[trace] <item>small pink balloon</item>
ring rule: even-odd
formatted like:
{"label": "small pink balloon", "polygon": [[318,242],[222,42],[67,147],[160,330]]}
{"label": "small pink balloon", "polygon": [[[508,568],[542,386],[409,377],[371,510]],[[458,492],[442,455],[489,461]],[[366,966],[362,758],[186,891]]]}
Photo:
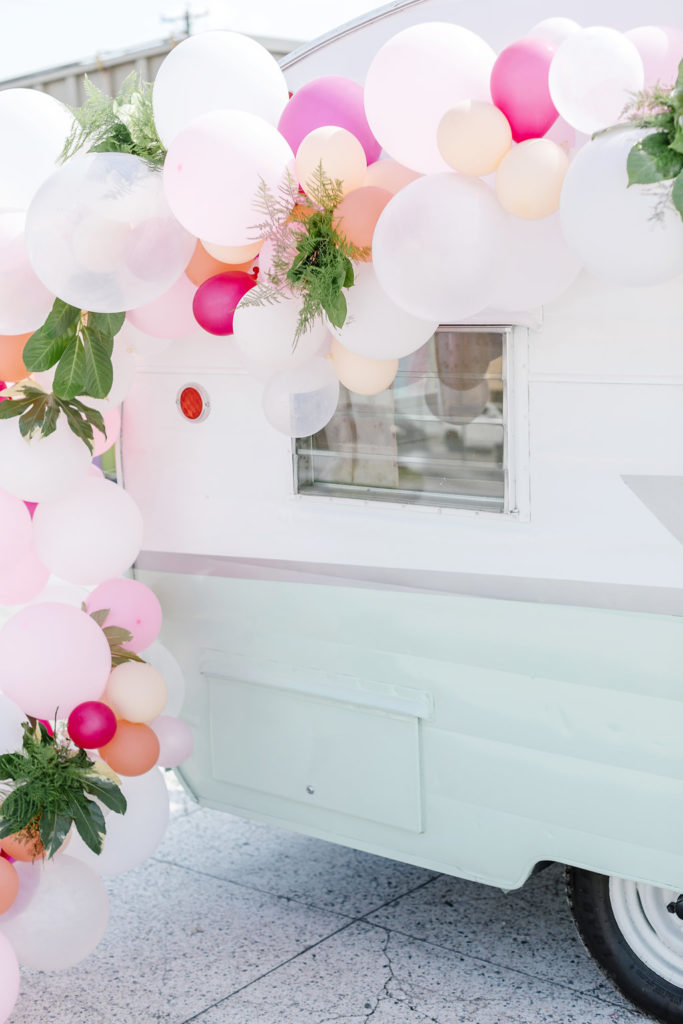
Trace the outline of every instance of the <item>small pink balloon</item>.
{"label": "small pink balloon", "polygon": [[379,159],[381,147],[371,131],[365,112],[363,87],[350,79],[338,76],[325,76],[310,81],[296,91],[284,110],[277,127],[295,153],[305,136],[318,127],[334,126],[346,129],[356,137],[363,147],[368,165]]}
{"label": "small pink balloon", "polygon": [[18,961],[12,945],[5,935],[0,933],[0,1022],[7,1021],[16,1003],[18,997],[20,985],[20,973]]}
{"label": "small pink balloon", "polygon": [[0,605],[22,605],[34,600],[41,592],[47,584],[50,576],[49,570],[40,559],[32,543],[18,561],[14,562],[8,567],[0,567]]}
{"label": "small pink balloon", "polygon": [[87,613],[109,609],[109,614],[105,621],[105,625],[118,626],[132,633],[133,639],[123,645],[126,649],[139,652],[144,650],[155,641],[160,631],[162,622],[162,611],[160,603],[152,590],[139,581],[126,578],[116,578],[105,581],[94,589],[88,596],[85,603]]}
{"label": "small pink balloon", "polygon": [[31,517],[27,508],[22,500],[0,489],[0,572],[2,567],[11,567],[28,549],[31,543]]}
{"label": "small pink balloon", "polygon": [[105,429],[105,434],[95,429],[94,432],[93,455],[96,457],[102,454],[118,441],[121,428],[121,409],[119,406],[103,414]]}
{"label": "small pink balloon", "polygon": [[556,48],[545,40],[526,38],[513,43],[501,52],[494,65],[491,76],[491,95],[494,103],[509,120],[515,142],[543,136],[558,117],[558,112],[551,99],[548,83],[549,70]]}
{"label": "small pink balloon", "polygon": [[205,330],[214,335],[225,336],[233,333],[233,319],[235,310],[240,300],[255,284],[254,277],[242,272],[226,272],[210,278],[197,288],[193,304],[194,317],[199,325]]}
{"label": "small pink balloon", "polygon": [[157,765],[167,768],[176,767],[189,757],[192,752],[194,743],[193,735],[189,727],[183,720],[170,716],[162,715],[151,721],[150,726],[159,739],[160,749]]}
{"label": "small pink balloon", "polygon": [[180,339],[196,332],[196,324],[192,314],[192,304],[195,292],[195,287],[184,272],[168,291],[153,301],[131,310],[127,314],[127,320],[140,331],[149,336],[168,339]]}
{"label": "small pink balloon", "polygon": [[85,749],[95,749],[105,745],[112,740],[117,728],[117,720],[115,714],[108,705],[98,701],[89,701],[76,706],[69,716],[67,724],[68,734],[76,745]]}

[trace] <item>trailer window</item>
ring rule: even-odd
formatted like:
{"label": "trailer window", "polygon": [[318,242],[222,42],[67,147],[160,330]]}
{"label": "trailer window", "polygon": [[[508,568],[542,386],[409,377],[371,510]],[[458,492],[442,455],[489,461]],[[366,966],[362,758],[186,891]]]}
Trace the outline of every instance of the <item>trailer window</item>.
{"label": "trailer window", "polygon": [[358,396],[342,387],[337,411],[328,425],[314,436],[295,441],[295,485],[300,494],[501,512],[506,511],[507,387],[507,348],[510,329],[495,327],[440,327],[428,345],[401,361],[393,387],[373,397]]}

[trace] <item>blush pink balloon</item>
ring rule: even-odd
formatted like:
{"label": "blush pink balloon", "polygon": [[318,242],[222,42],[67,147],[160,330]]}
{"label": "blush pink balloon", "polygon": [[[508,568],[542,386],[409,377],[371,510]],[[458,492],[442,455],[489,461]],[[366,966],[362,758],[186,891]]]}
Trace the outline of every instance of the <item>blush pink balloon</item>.
{"label": "blush pink balloon", "polygon": [[167,292],[158,298],[144,305],[131,310],[127,314],[127,320],[140,331],[149,336],[168,339],[180,339],[186,337],[196,331],[196,324],[192,314],[192,304],[195,292],[195,287],[184,272]]}
{"label": "blush pink balloon", "polygon": [[548,83],[549,70],[556,48],[545,40],[526,38],[513,43],[501,52],[494,65],[491,76],[491,95],[494,103],[509,120],[515,142],[543,136],[558,117],[558,112],[551,99]]}
{"label": "blush pink balloon", "polygon": [[118,441],[121,428],[121,409],[119,406],[103,414],[105,429],[105,434],[96,429],[94,430],[93,455],[96,457],[102,454]]}
{"label": "blush pink balloon", "polygon": [[242,272],[226,272],[210,278],[197,288],[192,307],[196,321],[203,329],[214,335],[225,336],[233,333],[233,321],[235,309],[241,299],[255,284],[254,277]]}
{"label": "blush pink balloon", "polygon": [[363,87],[353,80],[338,76],[325,76],[313,80],[298,89],[285,108],[277,126],[295,154],[305,136],[317,128],[327,126],[341,127],[352,133],[363,146],[368,166],[380,158],[381,147],[371,130],[365,112]]}
{"label": "blush pink balloon", "polygon": [[75,706],[87,700],[97,700],[104,691],[111,669],[111,657],[109,645],[103,632],[93,619],[78,608],[55,602],[45,602],[24,607],[10,618],[0,630],[0,690],[26,713],[35,717],[53,720],[58,709],[59,717],[67,717]]}
{"label": "blush pink balloon", "polygon": [[189,757],[192,752],[194,744],[193,735],[188,725],[182,720],[172,716],[162,715],[152,721],[149,726],[156,734],[160,744],[160,751],[157,763],[160,767],[171,768],[179,765]]}
{"label": "blush pink balloon", "polygon": [[15,562],[26,552],[31,542],[31,516],[23,501],[19,498],[0,489],[0,566],[9,568]]}
{"label": "blush pink balloon", "polygon": [[139,581],[126,578],[115,578],[103,582],[88,595],[85,604],[88,613],[98,610],[109,609],[109,614],[105,621],[105,625],[119,626],[132,633],[133,639],[123,645],[126,649],[139,652],[144,650],[155,641],[160,631],[162,622],[162,611],[160,603],[152,590]]}
{"label": "blush pink balloon", "polygon": [[8,567],[0,566],[0,605],[21,605],[33,600],[39,595],[46,585],[50,575],[49,571],[38,556],[32,543],[20,558]]}
{"label": "blush pink balloon", "polygon": [[636,46],[643,62],[645,77],[645,88],[649,89],[658,84],[664,87],[672,86],[676,81],[679,63],[683,56],[683,33],[680,29],[650,25],[637,27],[626,32],[625,36]]}

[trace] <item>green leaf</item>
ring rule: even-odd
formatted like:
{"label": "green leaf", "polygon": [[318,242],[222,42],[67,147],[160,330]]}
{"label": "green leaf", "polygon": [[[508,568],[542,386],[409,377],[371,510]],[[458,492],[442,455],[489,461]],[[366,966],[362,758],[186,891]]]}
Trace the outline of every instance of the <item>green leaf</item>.
{"label": "green leaf", "polygon": [[75,794],[70,794],[69,801],[69,811],[72,816],[79,834],[87,846],[96,854],[102,853],[103,839],[106,832],[106,827],[102,810],[97,804],[81,795]]}
{"label": "green leaf", "polygon": [[93,449],[93,431],[92,427],[79,413],[74,407],[73,403],[60,403],[61,408],[65,415],[69,426],[73,433],[86,444],[92,455]]}
{"label": "green leaf", "polygon": [[323,307],[332,325],[339,328],[343,326],[346,319],[347,311],[347,305],[345,296],[340,292],[323,303]]}
{"label": "green leaf", "polygon": [[[672,192],[672,199],[675,207],[683,219],[683,170],[677,177],[674,182]],[[0,404],[0,411],[2,408],[2,404]]]}
{"label": "green leaf", "polygon": [[54,337],[59,337],[68,332],[70,328],[74,327],[80,319],[81,313],[80,309],[57,298],[54,303],[51,311],[44,325],[54,332]]}
{"label": "green leaf", "polygon": [[143,658],[142,658],[134,652],[127,649],[119,645],[113,645],[111,648],[112,668],[116,667],[121,664],[132,661],[141,663],[145,663]]}
{"label": "green leaf", "polygon": [[23,350],[22,357],[28,371],[43,371],[49,369],[60,360],[70,342],[75,338],[75,331],[71,331],[56,338],[51,337],[41,328],[27,340]]}
{"label": "green leaf", "polygon": [[344,280],[343,287],[348,288],[352,287],[355,281],[355,277],[353,265],[347,257],[346,262],[346,271]]}
{"label": "green leaf", "polygon": [[82,344],[78,339],[74,338],[67,347],[58,364],[53,383],[53,391],[58,398],[66,400],[71,399],[82,393],[86,380],[86,361]]}
{"label": "green leaf", "polygon": [[114,783],[109,780],[93,776],[86,776],[83,780],[83,787],[85,791],[98,800],[115,813],[124,814],[127,808],[127,803],[126,798],[119,787]]}
{"label": "green leaf", "polygon": [[87,326],[88,330],[93,329],[98,333],[113,338],[120,331],[125,320],[125,312],[117,313],[92,313],[88,313]]}
{"label": "green leaf", "polygon": [[33,399],[27,398],[19,399],[3,400],[0,404],[0,419],[8,419],[22,415],[33,403]]}
{"label": "green leaf", "polygon": [[21,830],[37,817],[41,810],[40,801],[25,782],[12,791],[4,800],[0,808],[0,827],[5,835]]}
{"label": "green leaf", "polygon": [[19,425],[21,436],[29,440],[37,433],[43,433],[43,426],[49,408],[52,404],[49,396],[45,395],[42,400],[38,399],[34,400],[32,404],[21,417],[19,421]]}
{"label": "green leaf", "polygon": [[73,819],[70,814],[61,812],[52,808],[43,808],[40,817],[40,838],[45,848],[48,859],[52,857],[60,848],[64,842],[73,823]]}
{"label": "green leaf", "polygon": [[650,184],[660,181],[675,178],[683,168],[683,154],[676,152],[671,148],[669,135],[664,132],[657,132],[643,138],[633,146],[629,153],[627,160],[628,184]]}
{"label": "green leaf", "polygon": [[0,779],[4,780],[9,779],[15,779],[25,762],[25,759],[21,753],[7,753],[0,756]]}
{"label": "green leaf", "polygon": [[104,627],[103,631],[111,647],[112,646],[117,646],[129,642],[133,639],[133,634],[129,631],[121,627],[113,626]]}
{"label": "green leaf", "polygon": [[106,619],[110,612],[110,609],[100,609],[90,613],[90,617],[102,628]]}
{"label": "green leaf", "polygon": [[92,397],[101,399],[106,398],[111,389],[113,381],[113,370],[110,351],[107,343],[100,339],[97,333],[86,327],[83,332],[83,340],[85,352],[85,387],[83,393]]}

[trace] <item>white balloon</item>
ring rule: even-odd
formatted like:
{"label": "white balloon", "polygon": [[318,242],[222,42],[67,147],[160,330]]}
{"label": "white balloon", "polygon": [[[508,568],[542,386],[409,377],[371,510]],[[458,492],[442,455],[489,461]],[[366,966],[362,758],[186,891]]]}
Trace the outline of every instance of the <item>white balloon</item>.
{"label": "white balloon", "polygon": [[109,913],[108,897],[102,881],[90,867],[70,855],[60,854],[40,864],[40,880],[37,891],[21,914],[7,921],[6,915],[0,916],[0,929],[13,945],[19,962],[24,966],[42,970],[62,970],[76,965],[91,953],[103,936],[107,926]]}
{"label": "white balloon", "polygon": [[73,116],[64,105],[46,93],[31,89],[18,88],[0,91],[0,135],[6,142],[0,167],[0,207],[26,210],[39,187],[56,170],[58,158],[74,123]]}
{"label": "white balloon", "polygon": [[567,37],[582,29],[579,23],[571,19],[563,17],[552,17],[543,20],[535,24],[531,30],[526,34],[528,38],[541,39],[550,43],[555,46],[559,46]]}
{"label": "white balloon", "polygon": [[131,347],[136,355],[143,356],[154,356],[162,353],[173,343],[173,339],[158,338],[146,334],[134,326],[127,318],[116,339],[125,342],[125,348]]}
{"label": "white balloon", "polygon": [[45,320],[53,304],[54,296],[37,277],[28,257],[24,237],[25,213],[7,210],[0,213],[0,334],[10,335],[23,334],[37,329]]}
{"label": "white balloon", "polygon": [[683,272],[683,222],[677,211],[666,202],[668,184],[627,187],[627,157],[631,148],[648,131],[622,130],[603,135],[583,147],[570,165],[563,187],[560,206],[561,226],[567,242],[589,271],[614,283],[637,285],[650,285],[670,280]]}
{"label": "white balloon", "polygon": [[289,295],[274,304],[258,307],[239,303],[234,314],[234,344],[251,362],[265,366],[272,372],[293,368],[307,362],[321,350],[327,336],[328,324],[317,320],[311,325],[310,329],[301,335],[295,347],[293,345],[302,300],[299,296]]}
{"label": "white balloon", "polygon": [[89,477],[58,500],[42,502],[36,510],[33,523],[34,541],[39,557],[54,574],[67,581],[78,584],[97,584],[109,578],[120,576],[132,565],[142,546],[143,530],[142,514],[130,494],[111,481]]}
{"label": "white balloon", "polygon": [[167,148],[182,129],[202,114],[221,109],[231,109],[247,111],[276,125],[288,100],[288,88],[283,74],[277,62],[266,48],[250,37],[229,31],[207,31],[187,39],[172,49],[159,68],[154,82],[153,101],[155,123],[160,136]]}
{"label": "white balloon", "polygon": [[559,214],[537,220],[526,220],[510,215],[501,245],[507,255],[500,268],[490,303],[494,309],[514,311],[528,310],[552,301],[564,293],[577,277],[582,268],[582,262],[573,250],[569,248],[562,232]]}
{"label": "white balloon", "polygon": [[457,102],[468,99],[490,101],[490,77],[496,55],[490,46],[468,29],[450,23],[426,22],[405,29],[387,41],[380,49],[369,67],[365,83],[365,109],[371,129],[387,153],[406,167],[425,173],[444,172],[449,167],[441,156],[437,144],[437,130],[443,115]]}
{"label": "white balloon", "polygon": [[185,682],[182,670],[175,656],[160,641],[155,641],[141,655],[146,662],[158,670],[164,678],[168,691],[168,698],[165,710],[166,716],[178,716],[183,705],[186,689]]}
{"label": "white balloon", "polygon": [[339,381],[331,361],[328,357],[315,356],[307,363],[293,369],[281,371],[274,375],[266,385],[263,395],[263,410],[270,424],[280,432],[292,437],[306,437],[316,433],[328,423],[336,411],[339,394]]}
{"label": "white balloon", "polygon": [[26,720],[26,715],[14,702],[0,693],[0,754],[10,752],[20,751],[23,737],[22,723]]}
{"label": "white balloon", "polygon": [[31,544],[32,531],[31,526],[31,517],[23,500],[0,489],[0,573],[10,568],[26,555]]}
{"label": "white balloon", "polygon": [[347,293],[347,320],[341,329],[330,325],[330,332],[350,351],[370,359],[388,360],[405,356],[415,351],[428,341],[438,326],[438,320],[428,320],[411,315],[393,301],[381,286],[371,262],[354,265],[355,284]]}
{"label": "white balloon", "polygon": [[162,177],[137,156],[117,153],[92,153],[71,160],[44,183],[37,193],[28,211],[26,223],[26,244],[33,268],[44,285],[64,300],[80,308],[98,312],[120,312],[150,302],[165,292],[182,273],[190,259],[196,242],[174,219],[164,198]]}
{"label": "white balloon", "polygon": [[127,801],[127,809],[124,815],[110,814],[107,818],[107,829],[102,854],[96,855],[86,846],[78,835],[74,836],[69,848],[69,855],[81,861],[103,877],[115,876],[136,867],[153,854],[163,839],[169,819],[169,796],[162,770],[155,768],[139,777],[123,777],[121,789]]}
{"label": "white balloon", "polygon": [[567,37],[557,50],[550,66],[549,87],[552,100],[559,113],[567,122],[580,131],[591,134],[618,121],[633,94],[642,89],[644,84],[644,70],[642,60],[635,45],[620,32],[612,28],[592,27],[576,32]]}
{"label": "white balloon", "polygon": [[479,179],[451,173],[428,176],[419,179],[400,191],[385,207],[376,226],[373,241],[373,262],[379,283],[396,304],[414,316],[443,323],[455,323],[474,314],[489,305],[502,253],[500,240],[504,236],[506,216],[491,189]]}
{"label": "white balloon", "polygon": [[0,487],[21,499],[39,502],[56,499],[67,492],[87,476],[91,457],[88,448],[70,429],[64,417],[60,416],[55,432],[46,437],[34,437],[29,443],[21,437],[16,420],[0,421]]}
{"label": "white balloon", "polygon": [[95,399],[88,397],[82,399],[86,405],[103,413],[110,411],[121,404],[127,396],[134,382],[137,368],[137,364],[135,356],[136,349],[128,331],[123,329],[115,336],[112,356],[113,380],[109,395],[104,399]]}

